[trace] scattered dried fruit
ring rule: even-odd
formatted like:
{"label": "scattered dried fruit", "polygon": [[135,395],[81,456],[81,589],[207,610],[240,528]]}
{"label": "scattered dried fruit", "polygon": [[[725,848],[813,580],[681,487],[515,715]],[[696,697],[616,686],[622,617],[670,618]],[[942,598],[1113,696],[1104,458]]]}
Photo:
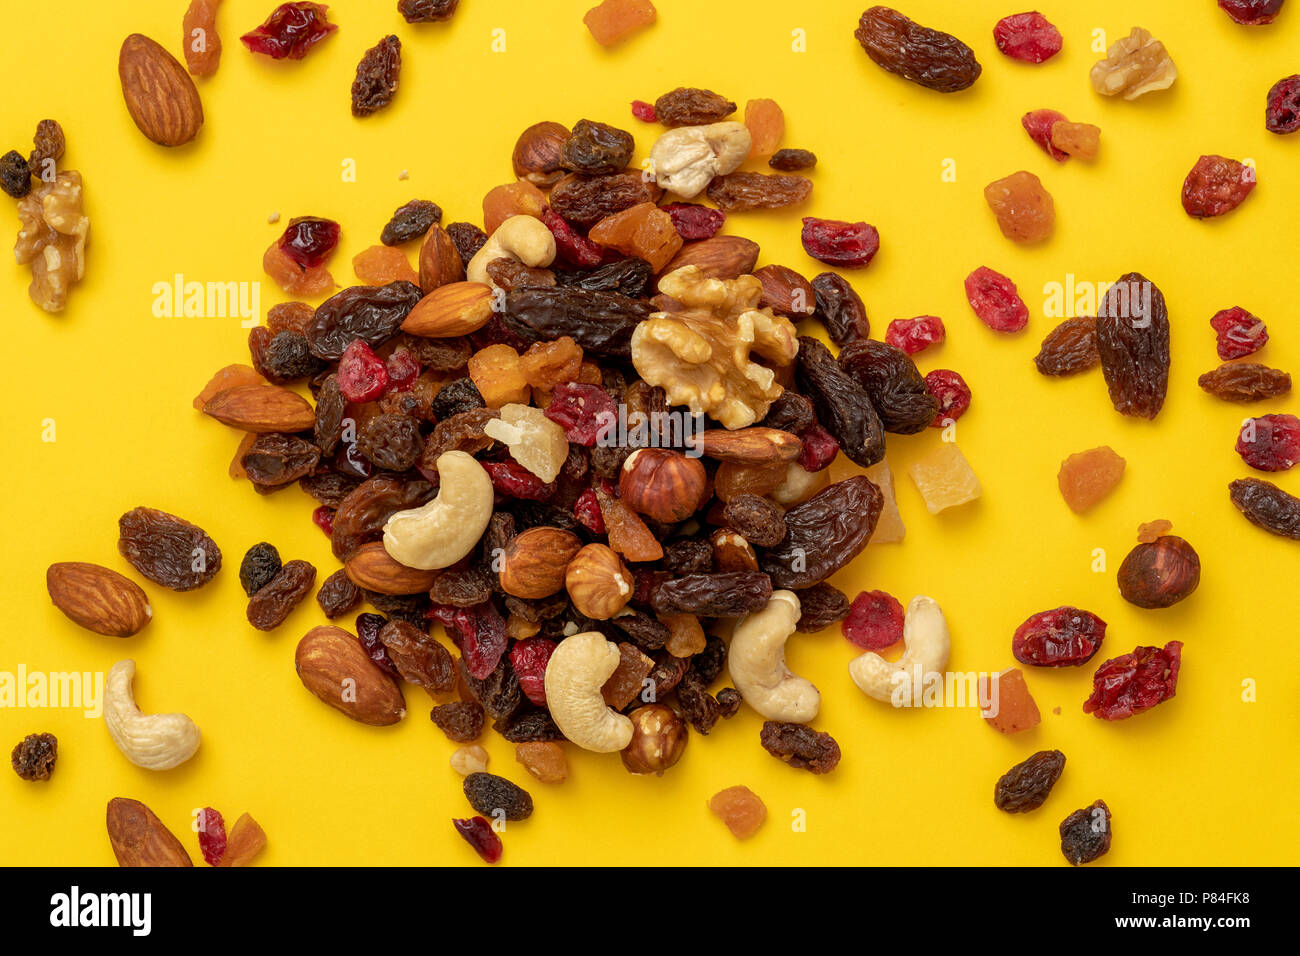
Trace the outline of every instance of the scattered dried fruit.
{"label": "scattered dried fruit", "polygon": [[1017,628],[1013,638],[1012,649],[1014,657],[1023,664],[1048,667],[1078,666],[1090,660],[1099,649],[1105,637],[1106,623],[1093,613],[1073,607],[1065,606],[1033,615]]}
{"label": "scattered dried fruit", "polygon": [[1058,474],[1058,485],[1068,507],[1077,514],[1085,513],[1108,496],[1118,484],[1124,473],[1126,461],[1108,446],[1100,446],[1086,451],[1070,455],[1062,464]]}
{"label": "scattered dried fruit", "polygon": [[765,750],[797,769],[803,769],[815,774],[823,774],[832,771],[838,765],[841,755],[840,747],[830,734],[816,731],[802,724],[769,720],[764,722],[760,735],[760,741]]}
{"label": "scattered dried fruit", "polygon": [[1219,0],[1218,4],[1236,23],[1244,25],[1265,25],[1272,22],[1283,6],[1285,0]]}
{"label": "scattered dried fruit", "polygon": [[981,678],[981,689],[982,699],[992,702],[991,707],[982,714],[989,725],[1004,735],[1019,733],[1033,728],[1041,722],[1041,716],[1036,703],[1030,693],[1022,672],[1016,668],[1011,668],[991,678],[995,685],[990,687],[985,683],[989,678]]}
{"label": "scattered dried fruit", "polygon": [[1050,238],[1054,228],[1055,212],[1053,200],[1037,176],[1026,171],[1020,171],[989,184],[984,191],[987,203],[996,216],[1000,230],[1006,238],[1019,243],[1035,243]]}
{"label": "scattered dried fruit", "polygon": [[1110,811],[1104,801],[1098,800],[1089,807],[1074,811],[1059,826],[1062,852],[1068,861],[1075,866],[1092,862],[1104,855],[1110,848],[1112,836]]}
{"label": "scattered dried fruit", "polygon": [[767,812],[762,800],[744,785],[738,785],[723,790],[711,797],[708,802],[708,808],[720,818],[737,839],[746,839],[754,835],[761,827],[766,818]]}
{"label": "scattered dried fruit", "polygon": [[138,507],[119,518],[119,552],[146,578],[173,590],[184,591],[195,589],[209,582],[220,569],[222,557],[219,547],[202,529],[173,515],[152,508]]}
{"label": "scattered dried fruit", "polygon": [[503,852],[502,841],[489,822],[482,815],[466,819],[453,819],[452,823],[457,833],[461,835],[488,864],[495,864],[500,860]]}
{"label": "scattered dried fruit", "polygon": [[1052,330],[1044,340],[1034,363],[1041,374],[1051,376],[1066,376],[1080,373],[1100,364],[1100,357],[1097,346],[1097,320],[1091,317],[1079,317],[1066,320]]}
{"label": "scattered dried fruit", "polygon": [[1015,766],[1000,778],[995,786],[994,803],[999,810],[1010,813],[1021,813],[1036,810],[1045,802],[1064,769],[1066,758],[1059,750],[1038,752]]}
{"label": "scattered dried fruit", "polygon": [[1268,91],[1266,109],[1266,130],[1279,135],[1286,135],[1300,131],[1300,74],[1286,77],[1280,80]]}
{"label": "scattered dried fruit", "polygon": [[908,471],[926,503],[927,509],[931,514],[938,514],[947,509],[967,503],[981,496],[982,490],[980,483],[963,454],[955,443],[943,442],[936,449],[909,466]]}
{"label": "scattered dried fruit", "polygon": [[1188,215],[1198,219],[1210,218],[1227,214],[1237,208],[1247,198],[1257,185],[1255,168],[1218,155],[1203,155],[1196,163],[1185,180],[1182,191],[1182,205]]}
{"label": "scattered dried fruit", "polygon": [[935,316],[923,316],[916,318],[891,321],[886,331],[885,342],[909,355],[915,354],[933,345],[942,344],[946,337],[946,330],[941,319]]}
{"label": "scattered dried fruit", "polygon": [[48,732],[26,735],[11,751],[11,766],[21,779],[28,781],[48,780],[52,774],[57,758],[57,738]]}
{"label": "scattered dried fruit", "polygon": [[1112,404],[1121,414],[1154,420],[1164,405],[1170,366],[1170,324],[1164,296],[1153,282],[1138,273],[1129,273],[1121,278],[1109,289],[1098,310],[1097,327],[1098,349]]}
{"label": "scattered dried fruit", "polygon": [[1230,482],[1229,489],[1232,502],[1251,523],[1274,535],[1300,540],[1300,499],[1291,495],[1269,482],[1253,477]]}
{"label": "scattered dried fruit", "polygon": [[1266,326],[1260,319],[1241,307],[1233,307],[1214,314],[1210,323],[1217,335],[1217,351],[1220,359],[1225,360],[1240,358],[1258,351],[1267,343],[1269,338]]}
{"label": "scattered dried fruit", "polygon": [[994,38],[999,51],[1010,58],[1031,64],[1041,64],[1059,53],[1063,45],[1063,39],[1058,29],[1039,12],[1029,12],[1003,17],[994,27]]}
{"label": "scattered dried fruit", "polygon": [[654,23],[657,17],[657,12],[651,0],[603,0],[600,4],[587,11],[583,20],[595,40],[603,46],[610,47],[620,43]]}
{"label": "scattered dried fruit", "polygon": [[982,69],[970,47],[952,35],[917,24],[898,11],[884,6],[873,6],[862,14],[855,36],[873,61],[884,69],[929,89],[944,93],[956,92],[970,87],[980,76]]}
{"label": "scattered dried fruit", "polygon": [[1028,324],[1028,307],[1018,293],[1016,285],[1009,278],[986,267],[979,267],[964,280],[966,296],[976,314],[989,328],[999,332],[1014,332],[1022,330]]}
{"label": "scattered dried fruit", "polygon": [[841,622],[841,630],[844,637],[854,644],[866,650],[877,651],[893,646],[903,639],[904,611],[900,602],[890,594],[880,590],[860,593],[850,604],[848,614]]}
{"label": "scattered dried fruit", "polygon": [[287,2],[277,7],[262,24],[242,36],[241,40],[250,51],[266,55],[274,59],[302,59],[319,42],[338,29],[337,25],[328,22],[326,15],[327,5],[310,2]]}
{"label": "scattered dried fruit", "polygon": [[1175,696],[1181,661],[1182,642],[1172,640],[1162,648],[1139,646],[1131,653],[1107,661],[1100,666],[1094,676],[1092,694],[1083,706],[1084,712],[1108,721],[1125,719],[1147,710]]}
{"label": "scattered dried fruit", "polygon": [[1249,466],[1258,470],[1272,472],[1288,470],[1300,462],[1300,419],[1293,415],[1271,414],[1260,417],[1247,419],[1242,425],[1235,449]]}
{"label": "scattered dried fruit", "polygon": [[878,232],[874,227],[864,222],[851,223],[842,221],[804,217],[801,240],[804,250],[812,257],[829,265],[840,268],[865,267],[870,263],[879,249],[880,241]]}

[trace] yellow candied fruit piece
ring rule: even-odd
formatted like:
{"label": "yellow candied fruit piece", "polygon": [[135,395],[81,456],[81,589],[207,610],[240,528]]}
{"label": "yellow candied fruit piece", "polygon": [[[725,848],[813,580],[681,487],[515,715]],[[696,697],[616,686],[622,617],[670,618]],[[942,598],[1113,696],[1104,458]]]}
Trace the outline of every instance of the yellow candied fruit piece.
{"label": "yellow candied fruit piece", "polygon": [[909,466],[908,472],[922,496],[930,513],[937,514],[947,509],[965,504],[980,497],[983,488],[964,455],[955,443],[945,442],[926,456]]}

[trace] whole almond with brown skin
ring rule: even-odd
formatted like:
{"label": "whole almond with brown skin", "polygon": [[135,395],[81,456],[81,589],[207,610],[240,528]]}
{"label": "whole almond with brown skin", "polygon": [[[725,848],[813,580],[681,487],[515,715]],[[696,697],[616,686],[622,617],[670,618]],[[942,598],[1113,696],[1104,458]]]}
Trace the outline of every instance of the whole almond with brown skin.
{"label": "whole almond with brown skin", "polygon": [[128,637],[140,631],[151,619],[151,607],[145,593],[137,584],[115,571],[95,564],[80,562],[53,563],[47,570],[47,590],[55,606],[78,625],[100,634],[117,637]]}
{"label": "whole almond with brown skin", "polygon": [[478,330],[487,324],[492,316],[493,292],[490,286],[482,283],[462,281],[442,285],[422,298],[402,322],[402,332],[427,338],[446,338],[462,336]]}
{"label": "whole almond with brown skin", "polygon": [[152,39],[139,34],[132,34],[125,39],[120,50],[118,69],[125,103],[134,122],[145,136],[159,145],[174,147],[190,142],[197,136],[204,122],[202,106],[196,86],[184,67],[165,49]]}
{"label": "whole almond with brown skin", "polygon": [[265,833],[259,824],[247,813],[243,813],[236,821],[228,836],[226,849],[218,863],[218,867],[240,867],[248,865],[266,846],[267,840]]}
{"label": "whole almond with brown skin", "polygon": [[419,259],[419,277],[422,291],[427,294],[444,285],[465,279],[464,264],[449,234],[439,225],[435,225],[427,232],[421,247]]}
{"label": "whole almond with brown skin", "polygon": [[753,273],[760,280],[763,289],[759,302],[759,308],[769,307],[775,313],[797,321],[814,313],[816,306],[815,293],[809,281],[791,268],[774,264],[762,267]]}
{"label": "whole almond with brown skin", "polygon": [[440,572],[436,570],[420,570],[410,568],[398,562],[388,554],[382,542],[372,542],[361,545],[354,550],[345,563],[345,574],[354,584],[382,594],[393,595],[415,594],[429,590]]}
{"label": "whole almond with brown skin", "polygon": [[663,275],[688,265],[698,266],[707,278],[732,279],[753,271],[760,249],[757,243],[739,236],[724,235],[686,244],[663,270]]}
{"label": "whole almond with brown skin", "polygon": [[405,703],[398,683],[371,660],[356,637],[337,627],[321,626],[310,630],[298,644],[295,656],[295,668],[304,686],[325,703],[359,722],[374,726],[384,726],[398,723],[406,713]]}
{"label": "whole almond with brown skin", "polygon": [[120,867],[192,867],[193,863],[181,843],[148,807],[136,800],[118,797],[109,801],[107,809],[107,831],[114,854]]}
{"label": "whole almond with brown skin", "polygon": [[242,385],[226,389],[212,396],[203,407],[202,412],[227,425],[248,432],[260,433],[285,432],[291,433],[311,429],[315,424],[315,412],[311,404],[294,392],[277,386],[265,385]]}
{"label": "whole almond with brown skin", "polygon": [[564,587],[566,567],[582,546],[580,539],[572,532],[552,527],[536,527],[527,530],[511,539],[505,546],[500,562],[499,581],[503,590],[516,597],[527,599],[539,599],[551,596]]}
{"label": "whole almond with brown skin", "polygon": [[692,441],[692,446],[700,448],[703,455],[721,461],[729,461],[750,464],[762,464],[793,461],[798,457],[802,449],[802,442],[798,436],[783,430],[758,426],[752,426],[734,430],[718,429],[707,429]]}

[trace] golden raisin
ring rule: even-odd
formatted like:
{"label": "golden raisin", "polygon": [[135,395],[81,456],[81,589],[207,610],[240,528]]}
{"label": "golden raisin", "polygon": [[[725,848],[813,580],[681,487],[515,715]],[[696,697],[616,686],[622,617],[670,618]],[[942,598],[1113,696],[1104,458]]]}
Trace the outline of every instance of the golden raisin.
{"label": "golden raisin", "polygon": [[761,98],[748,101],[745,108],[744,124],[750,132],[752,143],[750,157],[767,157],[776,152],[784,136],[785,130],[785,118],[781,107],[772,99]]}

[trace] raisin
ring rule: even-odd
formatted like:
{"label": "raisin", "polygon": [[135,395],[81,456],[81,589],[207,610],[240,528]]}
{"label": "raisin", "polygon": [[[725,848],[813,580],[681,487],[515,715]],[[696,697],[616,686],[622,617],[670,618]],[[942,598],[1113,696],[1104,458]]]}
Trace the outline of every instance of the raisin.
{"label": "raisin", "polygon": [[725,572],[704,574],[688,574],[672,580],[659,583],[651,590],[650,603],[656,612],[662,614],[677,614],[688,613],[703,617],[735,617],[761,610],[771,596],[772,584],[767,574],[760,572]]}
{"label": "raisin", "polygon": [[815,412],[811,401],[799,393],[787,388],[771,405],[766,416],[762,422],[762,426],[789,432],[798,435],[817,424]]}
{"label": "raisin", "polygon": [[377,112],[390,104],[397,90],[401,66],[401,41],[394,35],[388,35],[373,47],[366,51],[356,69],[356,74],[351,90],[351,107],[353,117],[363,117]]}
{"label": "raisin", "polygon": [[1060,825],[1061,850],[1067,860],[1075,866],[1092,862],[1104,855],[1110,848],[1112,836],[1110,811],[1104,801],[1098,800],[1089,807],[1074,811]]}
{"label": "raisin", "polygon": [[387,650],[377,635],[388,621],[382,614],[362,613],[357,616],[355,623],[358,639],[369,658],[386,673],[395,678],[401,677],[389,656]]}
{"label": "raisin", "polygon": [[1107,661],[1099,667],[1093,678],[1093,692],[1083,706],[1084,712],[1108,721],[1124,719],[1145,711],[1175,696],[1181,660],[1182,642],[1172,640],[1162,648],[1138,647],[1131,653]]}
{"label": "raisin", "polygon": [[433,497],[434,490],[427,481],[408,481],[388,476],[377,476],[364,481],[340,503],[335,516],[332,538],[332,551],[341,561],[345,561],[358,546],[381,537],[383,526],[395,512],[420,507]]}
{"label": "raisin", "polygon": [[1059,123],[1068,122],[1067,117],[1058,111],[1047,109],[1040,109],[1026,113],[1022,118],[1022,125],[1032,140],[1052,158],[1058,162],[1063,162],[1069,159],[1069,154],[1055,147],[1052,141],[1052,128]]}
{"label": "raisin", "polygon": [[980,76],[982,69],[970,47],[952,35],[919,25],[898,11],[884,6],[873,6],[862,14],[855,36],[873,61],[882,68],[929,89],[944,93],[956,92],[970,87]]}
{"label": "raisin", "polygon": [[378,633],[378,638],[387,650],[388,656],[403,679],[417,686],[423,687],[431,694],[449,691],[455,686],[456,678],[455,664],[449,652],[424,629],[404,620],[394,619],[388,621]]}
{"label": "raisin", "polygon": [[432,401],[430,410],[432,415],[440,421],[462,413],[485,408],[485,404],[476,386],[470,378],[464,377],[447,383]]}
{"label": "raisin", "polygon": [[1274,134],[1285,135],[1300,131],[1300,73],[1279,80],[1269,91],[1267,98],[1266,117],[1266,129]]}
{"label": "raisin", "polygon": [[1269,482],[1254,477],[1232,481],[1229,486],[1231,501],[1251,523],[1272,534],[1300,541],[1300,499],[1291,495]]}
{"label": "raisin", "polygon": [[288,2],[276,7],[264,23],[242,36],[241,40],[251,52],[264,54],[274,59],[303,59],[311,48],[337,29],[337,25],[329,23],[326,18],[326,5],[310,2]]}
{"label": "raisin", "polygon": [[840,747],[828,733],[816,731],[802,724],[769,720],[764,722],[760,735],[760,742],[767,752],[781,759],[792,767],[818,774],[828,773],[838,765],[841,755]]}
{"label": "raisin", "polygon": [[1024,328],[1028,321],[1028,308],[1018,293],[1016,286],[1009,278],[986,267],[980,267],[965,279],[965,291],[969,302],[979,318],[990,328],[999,332],[1016,332]]}
{"label": "raisin", "polygon": [[413,467],[420,458],[424,445],[418,421],[410,416],[402,414],[380,414],[370,419],[361,427],[357,442],[357,450],[380,469],[397,472],[405,471]]}
{"label": "raisin", "polygon": [[442,211],[438,205],[430,201],[415,199],[396,209],[381,233],[381,243],[386,246],[397,246],[423,236],[435,225],[441,221]]}
{"label": "raisin", "polygon": [[515,713],[494,721],[493,728],[506,740],[513,743],[528,743],[561,741],[566,739],[546,709],[525,707]]}
{"label": "raisin", "polygon": [[344,289],[318,306],[313,322],[305,332],[313,355],[323,360],[338,361],[350,343],[358,339],[375,349],[397,335],[403,321],[422,296],[419,286],[406,281],[398,281],[382,286],[355,286]]}
{"label": "raisin", "polygon": [[[574,287],[520,289],[507,293],[501,318],[506,327],[529,342],[552,340],[568,335],[588,354],[627,359],[631,354],[631,336],[636,325],[650,315],[654,308],[650,304],[614,293],[596,292]],[[591,322],[591,315],[600,315],[601,322]]]}
{"label": "raisin", "polygon": [[337,375],[332,373],[324,381],[316,397],[315,420],[313,428],[313,439],[323,455],[330,455],[335,451],[342,436],[344,418],[346,414],[347,401],[340,388]]}
{"label": "raisin", "polygon": [[1022,664],[1050,667],[1076,666],[1086,663],[1097,653],[1105,637],[1106,623],[1091,612],[1067,606],[1033,615],[1017,628],[1012,641],[1013,656]]}
{"label": "raisin", "polygon": [[335,510],[349,494],[361,483],[360,479],[334,471],[323,471],[316,474],[304,477],[299,480],[300,487],[308,494],[323,505]]}
{"label": "raisin", "polygon": [[27,161],[15,150],[11,150],[0,157],[0,188],[9,196],[16,199],[20,199],[28,195],[31,189],[31,170]]}
{"label": "raisin", "polygon": [[1067,376],[1085,371],[1101,363],[1097,345],[1097,319],[1089,317],[1078,317],[1065,320],[1050,332],[1044,340],[1034,361],[1039,373],[1049,376]]}
{"label": "raisin", "polygon": [[292,218],[278,241],[278,247],[282,253],[304,270],[321,266],[337,246],[342,229],[337,222],[319,217],[307,216]]}
{"label": "raisin", "polygon": [[791,174],[765,174],[750,172],[735,172],[727,175],[715,177],[707,186],[707,196],[717,207],[725,212],[740,212],[761,209],[775,209],[801,204],[809,198],[813,189],[812,181],[804,177]]}
{"label": "raisin", "polygon": [[50,733],[29,734],[14,747],[11,753],[11,766],[20,778],[27,781],[48,780],[57,760],[57,738]]}
{"label": "raisin", "polygon": [[631,161],[634,148],[634,139],[630,133],[606,124],[584,119],[575,124],[562,149],[560,163],[563,168],[573,172],[595,175],[602,175],[618,173],[625,169]]}
{"label": "raisin", "polygon": [[615,293],[632,298],[645,298],[654,274],[650,264],[639,258],[627,258],[592,269],[574,272],[556,272],[557,283],[564,286],[572,286],[589,291]]}
{"label": "raisin", "polygon": [[951,370],[941,369],[928,372],[924,378],[926,386],[930,393],[938,402],[938,409],[931,423],[932,427],[944,428],[963,415],[969,408],[972,398],[971,390],[960,374]]}
{"label": "raisin", "polygon": [[1021,813],[1036,810],[1045,802],[1064,769],[1066,758],[1059,750],[1037,752],[1012,768],[998,780],[995,787],[994,802],[998,809],[1008,813]]}
{"label": "raisin", "polygon": [[[495,864],[501,859],[503,852],[502,841],[492,826],[484,817],[476,816],[472,818],[462,819],[453,818],[452,822],[455,829],[486,863]],[[432,0],[402,0],[403,5],[415,8],[429,4]],[[451,0],[453,7],[457,0]]]}
{"label": "raisin", "polygon": [[807,501],[788,510],[784,517],[787,529],[786,539],[763,556],[762,567],[771,576],[773,587],[794,589],[805,588],[821,582],[845,566],[864,549],[882,510],[884,499],[880,489],[867,478],[859,475],[830,485]]}
{"label": "raisin", "polygon": [[[408,23],[416,23],[442,21],[449,20],[457,10],[459,0],[399,0],[398,7],[399,12]],[[494,858],[488,862],[497,862]],[[497,858],[501,855],[498,851]]]}
{"label": "raisin", "polygon": [[659,207],[668,213],[676,230],[683,240],[691,241],[712,238],[725,222],[726,214],[720,210],[693,203],[670,203]]}
{"label": "raisin", "polygon": [[796,380],[800,388],[813,402],[819,422],[833,435],[848,458],[863,467],[874,464],[884,457],[885,441],[883,424],[868,393],[856,377],[844,369],[821,342],[808,336],[800,336],[797,359]]}
{"label": "raisin", "polygon": [[[678,701],[683,717],[695,731],[706,736],[721,718],[721,705],[707,690],[707,685],[700,676],[692,671],[687,671],[676,686]],[[657,693],[666,693],[661,686]]]}
{"label": "raisin", "polygon": [[[912,359],[903,351],[878,341],[863,339],[845,346],[839,357],[839,364],[845,374],[864,392],[877,415],[884,431],[900,434],[916,434],[930,426],[941,409],[937,396],[931,393],[927,378],[923,378]],[[883,436],[881,453],[870,460],[859,461],[845,448],[846,454],[857,463],[866,466],[877,463],[883,455]],[[819,406],[819,418],[826,424]]]}
{"label": "raisin", "polygon": [[1197,162],[1185,180],[1182,192],[1182,204],[1188,215],[1197,219],[1211,218],[1227,214],[1237,208],[1250,194],[1257,184],[1255,169],[1233,160],[1217,155],[1203,155]]}
{"label": "raisin", "polygon": [[841,622],[841,630],[844,637],[857,646],[869,651],[879,651],[897,644],[904,637],[904,611],[900,602],[890,594],[878,590],[860,593],[852,602],[847,614]]}
{"label": "raisin", "polygon": [[767,499],[751,494],[741,494],[733,497],[723,508],[723,517],[729,526],[736,531],[751,544],[763,548],[776,546],[785,536],[786,528],[780,509]]}
{"label": "raisin", "polygon": [[262,542],[250,548],[245,554],[241,562],[239,573],[240,582],[247,596],[251,597],[272,580],[280,570],[282,566],[280,555],[274,546],[266,542]]}
{"label": "raisin", "polygon": [[488,601],[492,594],[491,580],[486,573],[476,568],[469,568],[462,570],[447,570],[440,573],[434,580],[429,592],[432,603],[459,607],[472,607]]}
{"label": "raisin", "polygon": [[224,819],[218,811],[210,807],[202,809],[196,818],[198,840],[204,861],[211,866],[218,866],[227,849],[227,836]]}
{"label": "raisin", "polygon": [[339,569],[328,576],[317,593],[316,599],[322,611],[328,619],[332,620],[355,609],[362,600],[361,590],[349,579],[343,569]]}
{"label": "raisin", "polygon": [[488,264],[487,272],[493,286],[506,291],[520,288],[556,286],[554,273],[548,269],[527,267],[515,258],[506,256],[496,259]]}
{"label": "raisin", "polygon": [[1247,465],[1258,470],[1272,472],[1288,470],[1300,462],[1300,419],[1292,415],[1270,414],[1261,417],[1248,419],[1242,426],[1235,448]]}
{"label": "raisin", "polygon": [[260,434],[242,457],[241,464],[250,480],[260,486],[269,488],[284,486],[312,473],[319,462],[320,451],[313,443],[289,434],[279,433]]}
{"label": "raisin", "polygon": [[875,227],[863,222],[856,223],[812,217],[804,217],[800,240],[807,255],[824,263],[838,268],[865,267],[872,261],[880,246],[879,234]]}
{"label": "raisin", "polygon": [[719,705],[719,714],[722,719],[728,720],[737,715],[743,702],[743,698],[735,688],[728,687],[720,690],[715,698]]}
{"label": "raisin", "polygon": [[551,191],[549,201],[554,212],[569,222],[585,229],[594,225],[603,218],[644,202],[656,202],[662,191],[651,182],[646,182],[638,169],[611,175],[593,176],[571,173],[560,180]]}
{"label": "raisin", "polygon": [[912,319],[891,321],[886,331],[885,343],[901,350],[910,356],[931,346],[942,343],[946,337],[946,330],[941,319],[934,316],[923,316]]}
{"label": "raisin", "polygon": [[1285,0],[1219,0],[1218,4],[1236,23],[1244,25],[1265,25],[1271,23],[1284,5]]}
{"label": "raisin", "polygon": [[528,818],[533,813],[533,800],[526,791],[504,778],[484,772],[468,774],[463,783],[465,796],[473,808],[480,813],[492,818],[503,817],[508,821],[520,821]]}
{"label": "raisin", "polygon": [[846,595],[834,586],[825,583],[821,583],[798,592],[801,609],[801,613],[796,626],[797,631],[807,633],[819,632],[845,619],[850,612],[850,603]]}
{"label": "raisin", "polygon": [[315,583],[317,571],[315,567],[306,561],[293,560],[284,564],[277,574],[250,598],[246,614],[249,623],[258,630],[270,631],[282,624],[307,595]]}
{"label": "raisin", "polygon": [[1244,357],[1261,349],[1268,342],[1269,336],[1264,322],[1241,307],[1233,307],[1214,314],[1210,323],[1216,333],[1217,341],[1217,351],[1220,359],[1229,360]]}
{"label": "raisin", "polygon": [[806,149],[790,148],[784,148],[779,150],[770,157],[767,164],[772,168],[784,172],[793,172],[813,168],[817,163],[817,158],[814,153]]}
{"label": "raisin", "polygon": [[658,122],[668,127],[696,126],[719,122],[736,112],[737,104],[710,90],[696,88],[680,87],[660,96],[654,103],[654,111]]}
{"label": "raisin", "polygon": [[1110,288],[1101,304],[1097,321],[1098,349],[1112,404],[1122,414],[1154,420],[1162,408],[1166,394],[1170,364],[1170,325],[1164,297],[1156,285],[1137,272],[1122,277]]}
{"label": "raisin", "polygon": [[262,352],[260,362],[255,362],[258,371],[273,384],[282,385],[312,377],[322,370],[323,364],[311,354],[305,335],[297,331],[287,330],[272,335]]}
{"label": "raisin", "polygon": [[65,135],[60,123],[51,119],[43,119],[38,123],[34,138],[34,147],[28,158],[27,163],[32,176],[47,182],[52,181],[54,170],[53,164],[63,157],[66,145]]}
{"label": "raisin", "polygon": [[430,715],[431,719],[452,742],[467,743],[477,740],[481,735],[485,722],[485,713],[483,707],[475,701],[455,701],[434,707]]}
{"label": "raisin", "polygon": [[463,263],[469,263],[486,242],[488,237],[484,231],[476,225],[466,222],[456,222],[448,225],[446,231]]}
{"label": "raisin", "polygon": [[1040,64],[1052,58],[1062,49],[1063,39],[1058,29],[1039,12],[1029,12],[1003,17],[994,27],[994,38],[999,51],[1010,58],[1031,64]]}
{"label": "raisin", "polygon": [[176,516],[152,508],[138,507],[120,517],[118,550],[147,579],[176,591],[187,591],[200,587],[212,579],[220,569],[222,556],[219,547],[202,529]]}

